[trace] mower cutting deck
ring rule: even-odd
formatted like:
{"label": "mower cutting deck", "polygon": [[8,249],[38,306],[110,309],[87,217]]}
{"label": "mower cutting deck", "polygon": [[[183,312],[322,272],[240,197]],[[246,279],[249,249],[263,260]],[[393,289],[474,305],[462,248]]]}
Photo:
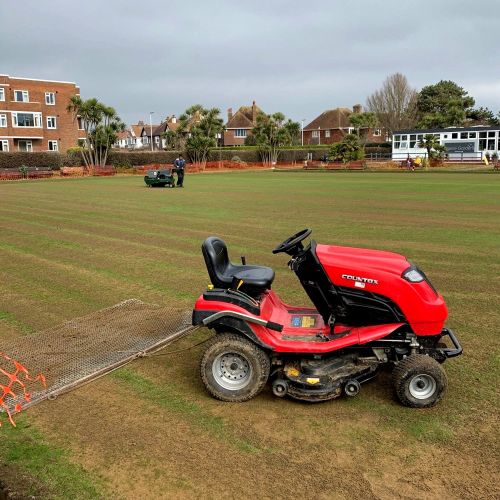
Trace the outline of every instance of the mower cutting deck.
{"label": "mower cutting deck", "polygon": [[[267,267],[232,263],[229,259],[225,243],[217,237],[209,237],[201,247],[212,283],[197,301],[193,313],[193,326],[202,324],[214,329],[217,334],[210,342],[201,361],[201,377],[212,396],[225,401],[245,401],[257,395],[270,378],[275,396],[288,396],[307,401],[321,401],[335,398],[343,394],[354,396],[360,391],[360,384],[374,377],[382,365],[394,365],[393,379],[396,393],[401,403],[413,407],[427,407],[436,404],[443,396],[447,383],[446,375],[440,364],[448,358],[461,354],[462,349],[455,335],[443,326],[448,313],[445,303],[423,272],[396,253],[347,247],[318,245],[313,240],[305,248],[301,242],[312,233],[308,228],[292,236],[274,249],[272,253],[286,253],[292,257],[289,263],[316,308],[296,307],[283,303],[271,289],[275,271]],[[443,343],[447,338],[452,347]]]}

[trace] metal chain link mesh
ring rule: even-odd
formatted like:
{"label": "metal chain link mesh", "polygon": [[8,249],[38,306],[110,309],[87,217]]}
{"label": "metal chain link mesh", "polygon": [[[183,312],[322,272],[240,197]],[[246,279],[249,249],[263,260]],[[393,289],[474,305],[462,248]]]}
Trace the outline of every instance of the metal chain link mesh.
{"label": "metal chain link mesh", "polygon": [[96,378],[138,357],[161,348],[176,339],[197,328],[191,325],[191,311],[148,304],[136,299],[129,299],[116,305],[76,319],[71,320],[59,326],[31,335],[16,339],[7,343],[2,341],[1,350],[11,358],[19,361],[30,368],[31,373],[43,373],[47,382],[47,388],[34,390],[27,401],[23,394],[9,394],[4,397],[4,407],[1,411],[15,412],[19,404],[26,408],[46,399],[51,398]]}

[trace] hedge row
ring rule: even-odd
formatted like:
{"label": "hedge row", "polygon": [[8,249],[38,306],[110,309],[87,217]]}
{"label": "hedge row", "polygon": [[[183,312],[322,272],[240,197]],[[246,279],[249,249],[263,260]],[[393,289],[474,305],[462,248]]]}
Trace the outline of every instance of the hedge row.
{"label": "hedge row", "polygon": [[23,166],[31,168],[40,168],[57,170],[64,166],[80,166],[82,163],[82,158],[78,155],[73,155],[54,152],[0,152],[0,168],[9,168],[18,169]]}
{"label": "hedge row", "polygon": [[[4,168],[18,169],[22,166],[34,168],[50,168],[54,170],[58,170],[66,166],[83,166],[82,156],[78,153],[65,154],[56,152],[0,152],[0,169]],[[118,167],[129,167],[156,163],[163,164],[172,164],[179,153],[174,151],[148,152],[120,151],[111,151],[108,158],[108,164]],[[209,161],[218,161],[223,160],[230,161],[236,158],[244,162],[251,163],[260,162],[261,158],[257,149],[227,149],[222,148],[210,150]],[[307,155],[312,155],[312,160],[320,160],[327,152],[329,148],[314,148],[308,149],[294,149],[280,150],[278,162],[300,162],[306,159]],[[391,148],[384,145],[364,148],[366,153],[391,153]]]}

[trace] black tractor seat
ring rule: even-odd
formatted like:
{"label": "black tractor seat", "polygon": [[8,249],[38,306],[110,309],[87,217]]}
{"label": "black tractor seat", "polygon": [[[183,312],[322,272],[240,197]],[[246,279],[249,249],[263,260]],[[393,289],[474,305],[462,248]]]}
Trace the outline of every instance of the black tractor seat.
{"label": "black tractor seat", "polygon": [[275,276],[274,270],[268,267],[253,265],[238,265],[234,264],[229,260],[227,247],[223,240],[214,236],[206,238],[202,246],[202,250],[210,280],[215,287],[226,289],[238,286],[240,281],[244,281],[238,289],[250,295],[257,295],[270,288]]}

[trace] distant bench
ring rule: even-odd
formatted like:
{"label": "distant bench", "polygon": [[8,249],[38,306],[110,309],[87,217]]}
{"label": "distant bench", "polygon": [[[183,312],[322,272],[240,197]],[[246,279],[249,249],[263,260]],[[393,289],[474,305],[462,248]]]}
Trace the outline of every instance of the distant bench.
{"label": "distant bench", "polygon": [[319,161],[308,161],[304,168],[305,170],[312,169],[317,169],[322,167],[326,170],[363,170],[366,168],[366,164],[364,160],[354,160],[346,163],[339,161],[325,161],[327,162]]}
{"label": "distant bench", "polygon": [[10,180],[23,179],[24,177],[22,173],[18,171],[15,171],[3,170],[1,171],[0,172],[0,180]]}
{"label": "distant bench", "polygon": [[28,179],[32,179],[49,178],[53,177],[54,173],[52,170],[46,169],[41,169],[39,170],[28,170],[27,174],[26,175]]}
{"label": "distant bench", "polygon": [[107,166],[95,166],[93,169],[93,175],[96,176],[112,176],[116,175],[116,170],[114,166],[110,165],[105,165]]}
{"label": "distant bench", "polygon": [[23,171],[11,169],[0,170],[0,180],[6,180],[29,179],[33,179],[48,178],[53,177],[54,173],[51,169],[47,168],[29,168],[23,172]]}

